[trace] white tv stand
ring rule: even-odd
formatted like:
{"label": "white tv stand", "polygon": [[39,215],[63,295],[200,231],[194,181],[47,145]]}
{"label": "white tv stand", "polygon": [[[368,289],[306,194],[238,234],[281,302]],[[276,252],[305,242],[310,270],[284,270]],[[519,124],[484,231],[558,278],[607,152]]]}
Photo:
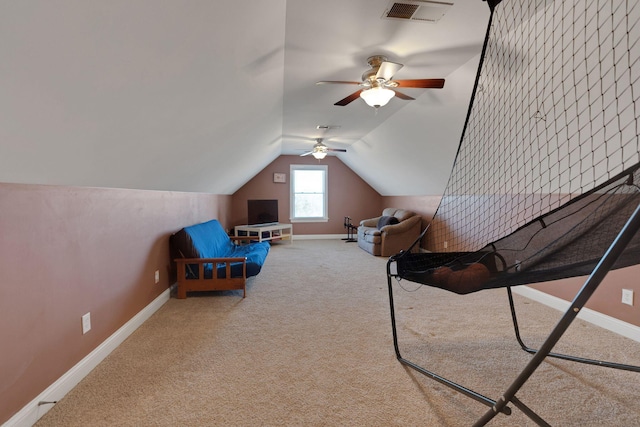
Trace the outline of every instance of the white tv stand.
{"label": "white tv stand", "polygon": [[259,242],[265,241],[288,240],[291,244],[293,233],[291,224],[286,224],[276,223],[278,224],[260,226],[258,225],[243,225],[235,226],[234,232],[235,238],[244,237],[250,237],[246,240],[260,241]]}

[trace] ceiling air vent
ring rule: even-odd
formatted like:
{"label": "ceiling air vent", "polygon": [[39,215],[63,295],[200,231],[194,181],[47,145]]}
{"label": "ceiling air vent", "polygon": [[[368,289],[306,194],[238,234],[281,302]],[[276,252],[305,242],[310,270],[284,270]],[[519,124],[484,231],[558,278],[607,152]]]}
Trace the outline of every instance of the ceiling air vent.
{"label": "ceiling air vent", "polygon": [[431,22],[435,23],[441,19],[453,4],[452,3],[423,0],[412,0],[410,1],[391,1],[389,4],[382,17],[384,19],[406,20],[420,22]]}

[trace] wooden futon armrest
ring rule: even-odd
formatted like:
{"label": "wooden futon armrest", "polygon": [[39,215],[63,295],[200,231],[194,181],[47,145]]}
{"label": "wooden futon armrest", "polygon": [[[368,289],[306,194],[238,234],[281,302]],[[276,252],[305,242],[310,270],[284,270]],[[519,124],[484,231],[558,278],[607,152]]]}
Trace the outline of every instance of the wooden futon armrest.
{"label": "wooden futon armrest", "polygon": [[[177,294],[177,298],[186,298],[187,291],[237,290],[242,289],[244,298],[246,295],[246,258],[242,257],[224,257],[220,258],[181,258],[175,259],[177,266],[177,281],[178,287]],[[237,263],[242,263],[242,275],[237,277],[232,277],[231,272],[231,265]],[[193,278],[187,276],[187,265],[193,265],[197,265],[198,271],[192,271],[193,275],[198,276]],[[217,272],[218,264],[225,264],[225,277],[219,278]],[[205,264],[212,264],[212,268],[211,277],[205,279]]]}

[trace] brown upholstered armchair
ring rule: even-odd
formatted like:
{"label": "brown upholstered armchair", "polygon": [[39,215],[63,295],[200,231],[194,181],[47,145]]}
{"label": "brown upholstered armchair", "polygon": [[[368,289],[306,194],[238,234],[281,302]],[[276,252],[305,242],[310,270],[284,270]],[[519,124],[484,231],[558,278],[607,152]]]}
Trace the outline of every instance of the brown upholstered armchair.
{"label": "brown upholstered armchair", "polygon": [[[362,220],[357,230],[359,247],[376,256],[391,256],[403,250],[408,249],[411,244],[418,238],[421,232],[421,224],[422,220],[421,216],[411,211],[401,209],[389,208],[385,208],[381,216],[373,218]],[[417,244],[414,249],[416,252],[419,248]]]}

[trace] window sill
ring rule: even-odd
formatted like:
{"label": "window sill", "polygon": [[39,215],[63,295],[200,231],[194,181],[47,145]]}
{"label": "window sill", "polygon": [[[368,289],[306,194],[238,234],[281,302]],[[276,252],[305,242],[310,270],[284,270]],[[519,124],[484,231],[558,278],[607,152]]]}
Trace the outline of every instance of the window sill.
{"label": "window sill", "polygon": [[319,217],[317,218],[290,218],[290,222],[293,223],[309,223],[328,222],[330,218],[323,217]]}

